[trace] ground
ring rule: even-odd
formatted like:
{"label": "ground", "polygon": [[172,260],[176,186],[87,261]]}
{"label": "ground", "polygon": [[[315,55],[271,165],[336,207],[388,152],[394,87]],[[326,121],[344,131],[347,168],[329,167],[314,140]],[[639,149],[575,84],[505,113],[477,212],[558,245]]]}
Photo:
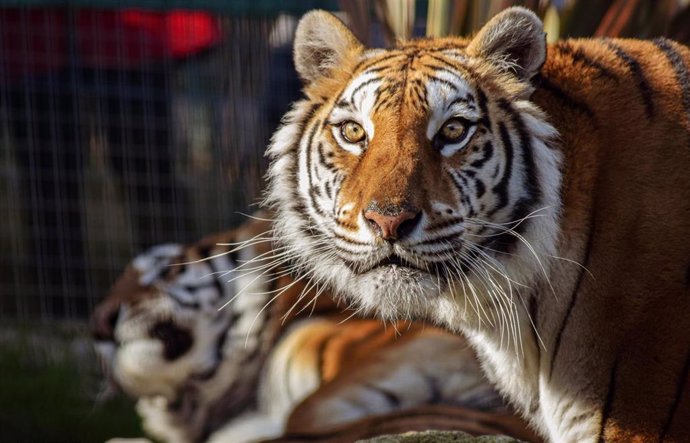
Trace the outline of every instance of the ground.
{"label": "ground", "polygon": [[98,393],[102,391],[101,378],[95,357],[83,325],[4,325],[0,328],[0,442],[82,443],[93,442],[101,443],[111,437],[133,437],[143,435],[132,401],[121,396],[101,400]]}

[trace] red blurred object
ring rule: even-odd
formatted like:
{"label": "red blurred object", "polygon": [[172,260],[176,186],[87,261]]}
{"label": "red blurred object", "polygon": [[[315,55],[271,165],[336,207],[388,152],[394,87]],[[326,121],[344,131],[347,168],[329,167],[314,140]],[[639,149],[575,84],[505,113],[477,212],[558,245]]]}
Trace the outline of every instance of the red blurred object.
{"label": "red blurred object", "polygon": [[135,9],[109,10],[93,9],[78,9],[70,10],[63,8],[1,8],[0,13],[1,53],[0,60],[11,76],[39,73],[64,67],[68,64],[71,50],[79,66],[94,68],[131,68],[147,63],[170,59],[182,59],[212,47],[220,41],[221,35],[217,19],[207,12],[178,10],[160,12]]}

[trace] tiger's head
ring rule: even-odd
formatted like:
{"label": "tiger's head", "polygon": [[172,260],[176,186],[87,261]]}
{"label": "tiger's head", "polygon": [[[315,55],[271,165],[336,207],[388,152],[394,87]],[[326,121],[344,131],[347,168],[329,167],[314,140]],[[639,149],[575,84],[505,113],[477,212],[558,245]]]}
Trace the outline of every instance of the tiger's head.
{"label": "tiger's head", "polygon": [[269,242],[260,241],[271,225],[263,221],[250,221],[240,228],[209,237],[189,246],[174,244],[155,246],[136,257],[116,282],[107,296],[96,308],[91,317],[91,331],[106,374],[113,384],[138,400],[137,408],[147,432],[165,441],[197,441],[253,405],[261,366],[279,331],[280,321],[272,312],[273,306],[266,307],[272,290],[285,285],[282,280],[256,270],[261,262],[251,262],[258,257],[268,258]]}
{"label": "tiger's head", "polygon": [[[206,263],[184,264],[186,252],[182,245],[168,244],[154,247],[136,257],[117,281],[106,298],[97,308],[92,317],[92,330],[101,356],[105,358],[112,377],[121,388],[133,396],[160,395],[173,399],[178,387],[193,375],[202,376],[216,367],[221,357],[218,347],[229,326],[231,315],[228,310],[218,310],[230,289],[215,283],[215,277]],[[231,269],[229,257],[221,257],[223,268]]]}
{"label": "tiger's head", "polygon": [[443,38],[402,41],[391,49],[366,49],[339,19],[323,11],[310,12],[299,22],[294,45],[295,66],[305,85],[305,97],[285,117],[267,153],[271,159],[266,203],[277,212],[276,232],[291,259],[315,282],[327,284],[365,310],[387,318],[426,318],[458,328],[458,320],[474,323],[501,321],[499,312],[517,308],[513,293],[530,285],[547,266],[558,236],[560,155],[552,146],[556,131],[529,98],[534,89],[530,83],[545,61],[545,35],[538,17],[524,8],[511,8],[496,16],[472,39]]}

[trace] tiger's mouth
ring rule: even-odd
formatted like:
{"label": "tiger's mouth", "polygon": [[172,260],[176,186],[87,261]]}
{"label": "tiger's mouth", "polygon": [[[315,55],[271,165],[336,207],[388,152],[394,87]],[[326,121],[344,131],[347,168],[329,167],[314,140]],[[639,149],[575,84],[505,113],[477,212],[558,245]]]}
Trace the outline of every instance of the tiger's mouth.
{"label": "tiger's mouth", "polygon": [[393,269],[401,269],[425,273],[431,273],[432,271],[426,266],[418,264],[399,255],[394,253],[372,265],[364,269],[360,270],[360,274],[378,270]]}
{"label": "tiger's mouth", "polygon": [[417,269],[422,270],[411,262],[407,260],[396,254],[393,254],[388,257],[382,260],[373,266],[373,268],[379,267],[390,266],[408,267]]}

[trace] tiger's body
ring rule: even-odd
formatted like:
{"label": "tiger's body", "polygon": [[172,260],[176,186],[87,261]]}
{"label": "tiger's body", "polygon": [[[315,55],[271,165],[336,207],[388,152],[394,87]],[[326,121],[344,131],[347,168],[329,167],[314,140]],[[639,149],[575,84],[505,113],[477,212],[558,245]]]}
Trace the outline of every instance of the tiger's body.
{"label": "tiger's body", "polygon": [[267,202],[277,213],[276,232],[305,274],[366,311],[388,319],[425,319],[465,334],[480,357],[486,374],[546,439],[556,442],[633,441],[690,441],[690,183],[690,50],[669,40],[569,40],[546,48],[540,20],[526,9],[513,8],[495,17],[472,39],[447,38],[406,41],[389,50],[366,50],[340,21],[324,12],[309,13],[299,24],[295,44],[295,65],[305,83],[306,100],[296,103],[267,151],[272,160]]}
{"label": "tiger's body", "polygon": [[[506,433],[528,440],[534,437],[521,422],[506,410],[499,396],[482,376],[477,361],[464,340],[437,328],[406,322],[384,323],[374,320],[351,318],[352,312],[338,307],[326,293],[314,299],[317,291],[291,279],[279,268],[271,268],[270,223],[255,219],[237,229],[205,238],[193,246],[169,245],[157,246],[136,257],[92,315],[92,330],[107,373],[115,384],[138,400],[137,409],[149,434],[162,441],[231,443],[252,442],[278,437],[286,430],[295,435],[314,435],[382,414],[395,414],[422,406],[441,406],[454,413],[421,418],[417,412],[409,426],[453,422],[471,432]],[[376,422],[365,427],[369,435],[376,435]],[[381,432],[392,430],[391,425],[381,428]],[[398,416],[397,423],[402,427],[404,419]]]}

